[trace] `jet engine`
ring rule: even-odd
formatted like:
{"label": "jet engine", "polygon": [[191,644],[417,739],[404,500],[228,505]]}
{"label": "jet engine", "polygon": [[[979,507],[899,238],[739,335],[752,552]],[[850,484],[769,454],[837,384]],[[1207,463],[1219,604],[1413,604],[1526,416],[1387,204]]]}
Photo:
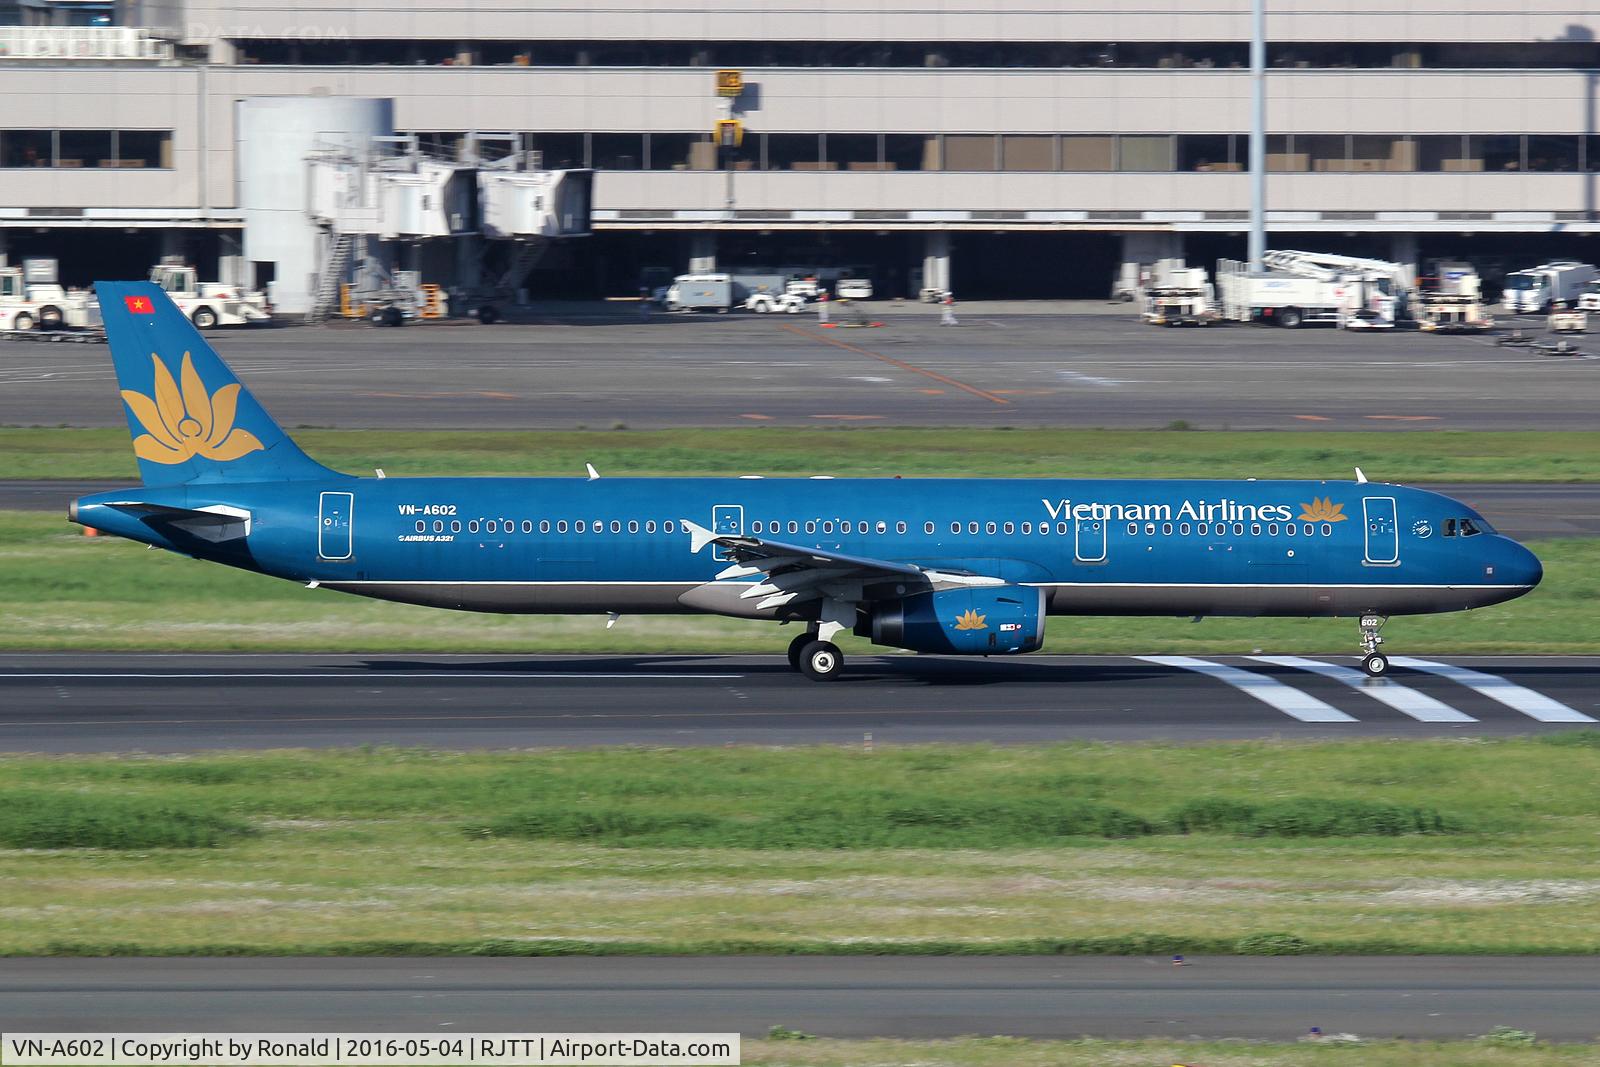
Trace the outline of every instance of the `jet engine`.
{"label": "jet engine", "polygon": [[1043,589],[1009,585],[927,592],[873,605],[867,618],[854,631],[876,644],[929,653],[980,655],[1033,652],[1042,647],[1045,621],[1045,595]]}

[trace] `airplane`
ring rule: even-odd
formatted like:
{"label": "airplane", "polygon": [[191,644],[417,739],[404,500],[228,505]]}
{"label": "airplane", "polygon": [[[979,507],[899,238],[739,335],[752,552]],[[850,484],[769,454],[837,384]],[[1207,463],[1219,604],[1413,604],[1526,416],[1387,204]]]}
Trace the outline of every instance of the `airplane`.
{"label": "airplane", "polygon": [[70,521],[191,557],[365,597],[484,613],[711,614],[802,625],[787,651],[791,668],[816,681],[839,678],[844,661],[835,640],[842,632],[918,653],[991,656],[1039,650],[1049,615],[1348,617],[1357,620],[1363,670],[1376,677],[1390,669],[1379,631],[1389,616],[1470,610],[1518,598],[1540,582],[1543,568],[1533,552],[1494,530],[1473,508],[1441,494],[1356,477],[1355,481],[1047,479],[623,478],[517,478],[359,477],[330,470],[301,451],[159,287],[145,282],[99,282],[96,287],[143,486],[80,497],[69,505]]}

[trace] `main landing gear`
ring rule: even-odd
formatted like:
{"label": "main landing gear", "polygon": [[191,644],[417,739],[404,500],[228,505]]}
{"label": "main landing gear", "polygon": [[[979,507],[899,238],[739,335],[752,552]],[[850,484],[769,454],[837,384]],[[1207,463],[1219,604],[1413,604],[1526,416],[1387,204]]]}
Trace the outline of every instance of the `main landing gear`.
{"label": "main landing gear", "polygon": [[820,681],[831,680],[838,677],[843,664],[843,657],[838,647],[830,641],[820,640],[816,631],[811,631],[797,636],[789,645],[788,658],[791,668],[813,680]]}
{"label": "main landing gear", "polygon": [[1372,615],[1362,615],[1360,621],[1361,645],[1365,654],[1362,663],[1362,668],[1366,674],[1372,677],[1379,677],[1388,673],[1390,667],[1389,658],[1379,651],[1379,646],[1384,642],[1379,632],[1388,619],[1384,616]]}

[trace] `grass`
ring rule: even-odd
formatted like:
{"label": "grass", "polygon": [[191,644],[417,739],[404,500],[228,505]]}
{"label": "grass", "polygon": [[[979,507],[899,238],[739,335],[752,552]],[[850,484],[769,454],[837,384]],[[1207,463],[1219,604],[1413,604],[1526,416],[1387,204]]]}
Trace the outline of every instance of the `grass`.
{"label": "grass", "polygon": [[[1591,858],[1600,823],[1600,731],[1541,739],[1126,745],[634,750],[470,753],[391,749],[210,755],[0,758],[0,779],[12,795],[135,813],[159,810],[250,832],[224,835],[211,847],[95,848],[89,839],[43,848],[0,847],[0,954],[228,954],[1097,953],[1600,953],[1600,885]],[[1332,814],[1316,835],[1239,819],[1243,810]],[[1119,821],[1051,819],[1059,812],[1120,812]],[[1233,814],[1196,831],[1195,805]],[[1388,812],[1433,814],[1397,826]]]}
{"label": "grass", "polygon": [[[715,617],[626,617],[608,631],[599,616],[494,616],[377,602],[174,556],[115,538],[88,538],[57,514],[0,511],[0,647],[16,650],[78,650],[395,652],[782,652],[795,628]],[[1511,603],[1476,612],[1394,619],[1385,630],[1391,648],[1409,653],[1582,653],[1600,651],[1600,540],[1572,539],[1532,545],[1547,567],[1544,582],[1534,593]],[[1050,620],[1046,651],[1068,653],[1248,653],[1261,648],[1278,653],[1355,652],[1355,627],[1351,620],[1283,619],[1208,619],[1199,624],[1168,618],[1073,618]],[[854,637],[840,641],[847,654],[887,652]]]}
{"label": "grass", "polygon": [[[1290,478],[1349,478],[1358,464],[1376,479],[1407,482],[1490,481],[1600,481],[1600,432],[1383,432],[831,428],[773,428],[581,431],[294,430],[293,436],[312,456],[337,469],[364,474],[379,466],[391,475],[581,475],[586,460],[606,475],[767,475],[916,476]],[[128,435],[122,429],[0,428],[0,465],[11,478],[131,479],[137,475]]]}
{"label": "grass", "polygon": [[1191,1064],[1207,1067],[1563,1067],[1593,1064],[1596,1053],[1592,1044],[1515,1043],[1492,1040],[1441,1042],[1385,1041],[1332,1041],[1285,1043],[1235,1041],[1103,1040],[1034,1041],[1020,1038],[975,1036],[945,1041],[746,1040],[741,1043],[742,1061],[751,1067],[873,1067],[914,1064],[918,1067],[1162,1067]]}

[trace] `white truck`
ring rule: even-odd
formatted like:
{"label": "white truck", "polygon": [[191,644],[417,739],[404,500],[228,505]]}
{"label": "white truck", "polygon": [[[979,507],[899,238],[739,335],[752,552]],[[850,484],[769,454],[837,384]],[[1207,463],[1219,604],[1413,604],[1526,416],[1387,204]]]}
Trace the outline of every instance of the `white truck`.
{"label": "white truck", "polygon": [[1402,269],[1398,263],[1340,255],[1286,250],[1266,252],[1262,259],[1266,269],[1252,274],[1248,264],[1226,258],[1218,263],[1216,282],[1222,318],[1243,322],[1261,321],[1295,329],[1305,323],[1331,323],[1342,329],[1388,329],[1395,325],[1396,297]]}
{"label": "white truck", "polygon": [[1559,260],[1506,275],[1502,300],[1506,310],[1513,314],[1547,312],[1555,302],[1562,302],[1571,305],[1577,302],[1587,286],[1600,276],[1595,266],[1570,260]]}
{"label": "white truck", "polygon": [[1486,332],[1495,325],[1483,301],[1481,279],[1471,264],[1441,260],[1434,267],[1433,273],[1419,278],[1412,309],[1412,313],[1421,332]]}
{"label": "white truck", "polygon": [[1206,326],[1217,319],[1217,308],[1214,288],[1204,268],[1186,266],[1182,260],[1161,260],[1138,292],[1141,303],[1141,319],[1146,323],[1163,326]]}
{"label": "white truck", "polygon": [[270,320],[266,294],[223,283],[198,281],[197,269],[176,257],[169,257],[151,269],[149,280],[159,285],[198,329],[205,330],[221,325],[242,325],[250,322]]}
{"label": "white truck", "polygon": [[31,331],[94,326],[99,324],[98,305],[91,291],[64,288],[57,281],[56,261],[52,259],[27,259],[21,267],[7,266],[0,258],[0,330]]}

